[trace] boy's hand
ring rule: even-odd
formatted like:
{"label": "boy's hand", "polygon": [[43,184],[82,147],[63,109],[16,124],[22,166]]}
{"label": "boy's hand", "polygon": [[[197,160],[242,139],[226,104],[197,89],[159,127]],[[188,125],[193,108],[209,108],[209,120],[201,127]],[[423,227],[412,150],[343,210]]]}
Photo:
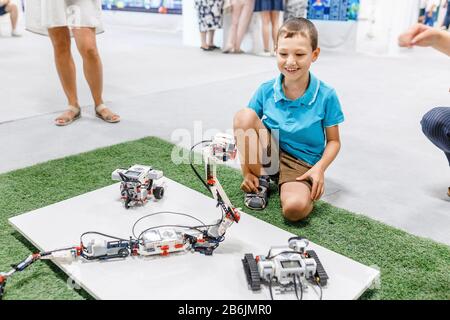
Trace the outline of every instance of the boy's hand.
{"label": "boy's hand", "polygon": [[301,176],[296,179],[298,181],[307,180],[311,180],[312,182],[311,199],[314,200],[319,200],[323,194],[324,192],[324,171],[321,167],[317,166],[313,166],[311,169]]}
{"label": "boy's hand", "polygon": [[259,188],[258,190],[259,184],[259,178],[251,173],[248,173],[244,175],[244,180],[241,185],[241,189],[245,192],[249,193],[252,192],[256,193],[259,192]]}
{"label": "boy's hand", "polygon": [[424,47],[433,46],[436,42],[439,36],[439,32],[435,29],[431,27],[421,24],[415,24],[411,29],[399,36],[398,41],[400,47],[407,47],[411,48],[415,45]]}

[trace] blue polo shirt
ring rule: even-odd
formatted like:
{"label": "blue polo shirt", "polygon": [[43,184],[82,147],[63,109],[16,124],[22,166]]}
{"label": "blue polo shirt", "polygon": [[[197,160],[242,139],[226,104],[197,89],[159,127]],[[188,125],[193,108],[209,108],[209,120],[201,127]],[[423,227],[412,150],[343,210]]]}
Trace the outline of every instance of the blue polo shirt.
{"label": "blue polo shirt", "polygon": [[322,82],[311,73],[308,87],[303,96],[295,100],[288,99],[284,93],[282,85],[283,76],[282,74],[277,78],[262,84],[256,92],[247,106],[254,110],[267,128],[271,130],[278,129],[280,148],[298,159],[303,161],[311,165],[315,165],[322,157],[326,143],[325,128],[335,126],[344,121],[344,117],[339,100],[334,89]]}

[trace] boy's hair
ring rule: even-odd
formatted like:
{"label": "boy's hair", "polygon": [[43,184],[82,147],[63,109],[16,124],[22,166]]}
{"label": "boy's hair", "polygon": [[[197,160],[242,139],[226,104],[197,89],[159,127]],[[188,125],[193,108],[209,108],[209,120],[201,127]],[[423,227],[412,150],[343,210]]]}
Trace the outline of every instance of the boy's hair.
{"label": "boy's hair", "polygon": [[313,51],[317,49],[318,45],[318,32],[314,24],[310,20],[303,18],[290,18],[282,25],[278,32],[277,38],[277,42],[276,47],[278,46],[278,42],[281,37],[287,38],[291,38],[298,35],[309,38],[310,40]]}

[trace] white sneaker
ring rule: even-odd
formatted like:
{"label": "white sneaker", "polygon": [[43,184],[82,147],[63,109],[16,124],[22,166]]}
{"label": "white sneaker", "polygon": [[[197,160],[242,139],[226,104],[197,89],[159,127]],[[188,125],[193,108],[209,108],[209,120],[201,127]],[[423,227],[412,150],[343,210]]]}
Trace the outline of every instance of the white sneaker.
{"label": "white sneaker", "polygon": [[14,37],[20,37],[23,35],[16,30],[14,30],[11,32],[11,36]]}

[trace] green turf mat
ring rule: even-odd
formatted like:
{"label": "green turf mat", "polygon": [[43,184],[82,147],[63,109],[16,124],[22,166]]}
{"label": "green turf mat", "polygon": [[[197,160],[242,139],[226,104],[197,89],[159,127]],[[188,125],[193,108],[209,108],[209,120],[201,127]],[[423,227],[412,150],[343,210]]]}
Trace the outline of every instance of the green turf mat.
{"label": "green turf mat", "polygon": [[[245,211],[263,220],[295,234],[304,236],[318,244],[369,266],[375,266],[381,270],[381,280],[376,289],[368,290],[361,299],[450,299],[450,247],[430,240],[417,237],[375,221],[366,217],[336,208],[324,202],[318,202],[311,216],[305,221],[298,223],[291,223],[284,220],[281,215],[279,199],[273,196],[267,209],[262,212]],[[16,215],[49,205],[115,183],[110,179],[112,171],[117,168],[130,166],[137,163],[150,165],[164,171],[165,176],[200,192],[208,194],[205,189],[195,177],[188,164],[175,165],[171,160],[173,145],[157,138],[150,137],[48,162],[0,175],[0,270],[8,271],[11,263],[16,263],[35,250],[32,245],[10,226],[7,219]],[[73,290],[67,283],[68,277],[51,262],[37,262],[24,272],[18,273],[8,281],[4,299],[91,299],[89,295],[82,290]],[[226,167],[220,167],[219,177],[231,200],[238,207],[243,207],[243,195],[239,189],[241,179],[239,171]]]}

